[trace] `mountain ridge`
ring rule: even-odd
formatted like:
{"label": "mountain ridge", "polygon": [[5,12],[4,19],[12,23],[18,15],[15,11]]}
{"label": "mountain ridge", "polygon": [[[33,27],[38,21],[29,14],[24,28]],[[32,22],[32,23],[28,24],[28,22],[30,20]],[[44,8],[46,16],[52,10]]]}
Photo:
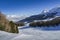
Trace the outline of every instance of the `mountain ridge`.
{"label": "mountain ridge", "polygon": [[[55,7],[57,8],[54,8],[48,11],[48,12],[44,10],[39,14],[30,16],[31,17],[28,17],[17,22],[15,23],[24,22],[31,22],[35,20],[42,20],[55,17],[56,15],[60,13],[60,7]],[[45,12],[44,13],[44,11],[45,11]]]}

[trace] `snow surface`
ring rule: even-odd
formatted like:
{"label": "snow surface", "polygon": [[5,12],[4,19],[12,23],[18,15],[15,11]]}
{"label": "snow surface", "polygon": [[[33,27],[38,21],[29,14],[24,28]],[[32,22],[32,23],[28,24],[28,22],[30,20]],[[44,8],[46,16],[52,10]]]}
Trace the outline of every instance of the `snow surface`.
{"label": "snow surface", "polygon": [[[55,27],[51,27],[47,28],[48,27],[42,28],[44,27],[40,28],[36,27],[37,28],[27,27],[29,26],[25,27],[27,26],[23,27],[19,27],[19,33],[17,34],[9,33],[2,31],[0,31],[0,40],[60,40],[60,26]],[[51,31],[45,29],[58,29],[59,27],[59,30],[54,30],[56,31],[53,30],[49,30]],[[44,29],[44,30],[43,31],[43,29]]]}

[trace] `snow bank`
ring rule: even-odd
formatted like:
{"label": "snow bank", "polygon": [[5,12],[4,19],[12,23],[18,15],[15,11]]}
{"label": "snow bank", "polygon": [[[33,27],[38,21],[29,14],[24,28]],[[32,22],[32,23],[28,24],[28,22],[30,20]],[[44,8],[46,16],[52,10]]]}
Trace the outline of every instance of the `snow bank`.
{"label": "snow bank", "polygon": [[0,32],[0,40],[60,40],[60,31],[59,30],[57,31],[44,31],[39,28],[40,29],[34,28],[30,28],[20,29],[19,27],[19,34],[14,34],[1,31]]}

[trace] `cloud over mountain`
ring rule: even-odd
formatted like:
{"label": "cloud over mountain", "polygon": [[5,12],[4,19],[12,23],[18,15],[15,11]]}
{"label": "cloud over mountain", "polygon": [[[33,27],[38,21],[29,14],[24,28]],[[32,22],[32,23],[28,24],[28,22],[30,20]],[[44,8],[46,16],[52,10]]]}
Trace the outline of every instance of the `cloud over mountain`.
{"label": "cloud over mountain", "polygon": [[27,17],[26,16],[18,15],[8,15],[6,16],[9,21],[14,21],[15,22],[23,19]]}

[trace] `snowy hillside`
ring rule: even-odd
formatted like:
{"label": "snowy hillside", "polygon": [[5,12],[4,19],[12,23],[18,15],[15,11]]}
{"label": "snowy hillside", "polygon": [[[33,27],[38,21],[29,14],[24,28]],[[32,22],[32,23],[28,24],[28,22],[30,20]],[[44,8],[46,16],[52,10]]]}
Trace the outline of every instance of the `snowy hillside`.
{"label": "snowy hillside", "polygon": [[[60,27],[58,26],[57,27],[50,27],[50,28],[30,28],[29,26],[28,28],[24,28],[22,27],[22,28],[19,28],[19,34],[12,34],[12,33],[7,33],[7,32],[0,31],[0,40],[60,40],[60,31],[59,30],[60,30]],[[52,31],[51,29],[53,29]],[[48,31],[49,29],[50,31]],[[58,29],[58,32],[57,29]],[[23,28],[23,29],[22,28]]]}
{"label": "snowy hillside", "polygon": [[55,17],[56,16],[60,16],[60,7],[55,7],[57,8],[53,8],[50,10],[43,10],[40,14],[34,15],[31,16],[21,20],[15,23],[24,22],[31,22],[35,20],[42,20]]}

